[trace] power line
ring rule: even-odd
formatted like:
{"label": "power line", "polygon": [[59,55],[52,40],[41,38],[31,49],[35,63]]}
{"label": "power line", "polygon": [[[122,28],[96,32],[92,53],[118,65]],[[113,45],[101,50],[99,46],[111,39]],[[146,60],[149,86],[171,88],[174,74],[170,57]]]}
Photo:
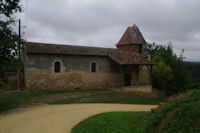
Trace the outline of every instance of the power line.
{"label": "power line", "polygon": [[[45,19],[43,23],[46,24],[60,11],[69,3],[69,0],[63,0],[60,5],[62,6],[60,7],[59,5],[59,9],[58,7],[53,13],[50,14],[52,15],[48,15],[50,16],[46,18],[48,19]],[[41,40],[41,30],[39,30],[40,42]]]}
{"label": "power line", "polygon": [[[69,3],[69,0],[64,0],[62,1],[63,3],[61,6],[63,7],[58,8],[48,17],[46,18],[48,19],[45,19],[44,23],[48,23],[50,20],[51,19],[60,11]],[[63,1],[64,1],[65,2],[63,2]]]}
{"label": "power line", "polygon": [[28,8],[28,0],[26,0],[26,9],[25,14],[26,24],[27,26],[27,20]]}

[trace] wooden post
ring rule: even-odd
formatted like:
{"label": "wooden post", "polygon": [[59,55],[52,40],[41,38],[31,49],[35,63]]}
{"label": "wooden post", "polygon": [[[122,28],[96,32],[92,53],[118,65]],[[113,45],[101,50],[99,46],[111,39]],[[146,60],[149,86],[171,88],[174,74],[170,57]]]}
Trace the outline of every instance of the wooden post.
{"label": "wooden post", "polygon": [[139,84],[139,64],[136,68],[136,85],[138,88]]}
{"label": "wooden post", "polygon": [[121,79],[122,82],[121,83],[122,88],[124,85],[124,72],[122,68],[122,66],[120,66],[121,76],[122,74]]}
{"label": "wooden post", "polygon": [[[20,63],[21,59],[20,61],[21,53],[21,22],[19,18],[19,29],[18,42],[18,60]],[[20,82],[21,84],[20,77],[20,65],[18,65],[18,90],[20,90]]]}
{"label": "wooden post", "polygon": [[136,76],[137,74],[137,79],[136,84],[137,86],[141,85],[139,84],[140,76],[139,78],[139,73],[142,67],[143,68],[142,66],[141,68],[139,64],[136,68],[136,74],[137,72]]}
{"label": "wooden post", "polygon": [[18,66],[18,73],[17,71],[18,75],[18,90],[20,90],[20,68]]}
{"label": "wooden post", "polygon": [[21,51],[21,22],[19,18],[19,29],[18,33],[19,31],[18,36],[18,49],[19,55],[18,56],[20,57],[18,57],[20,61]]}
{"label": "wooden post", "polygon": [[149,71],[149,77],[150,83],[152,86],[152,65],[147,65],[147,67]]}
{"label": "wooden post", "polygon": [[149,70],[150,74],[150,82],[152,86],[152,66],[151,64],[149,69],[151,70]]}

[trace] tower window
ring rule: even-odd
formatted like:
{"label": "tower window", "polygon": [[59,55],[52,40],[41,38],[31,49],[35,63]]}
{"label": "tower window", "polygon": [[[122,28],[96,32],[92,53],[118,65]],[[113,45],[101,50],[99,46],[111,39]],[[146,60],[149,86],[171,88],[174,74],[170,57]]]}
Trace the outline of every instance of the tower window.
{"label": "tower window", "polygon": [[97,65],[94,61],[91,65],[91,72],[96,72],[97,70]]}
{"label": "tower window", "polygon": [[60,66],[61,68],[60,62],[56,61],[58,62],[55,62],[54,67],[54,71],[55,73],[59,73],[60,71]]}
{"label": "tower window", "polygon": [[139,48],[139,53],[142,53],[142,45],[140,45]]}

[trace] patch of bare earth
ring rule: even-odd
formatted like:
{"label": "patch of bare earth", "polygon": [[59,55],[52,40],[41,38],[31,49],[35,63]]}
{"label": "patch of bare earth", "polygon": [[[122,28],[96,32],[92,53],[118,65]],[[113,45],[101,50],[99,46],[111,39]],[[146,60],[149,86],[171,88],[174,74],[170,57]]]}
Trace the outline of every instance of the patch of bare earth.
{"label": "patch of bare earth", "polygon": [[155,130],[155,133],[159,133],[162,127],[167,120],[173,116],[176,111],[177,111],[179,107],[174,108],[172,111],[167,112],[164,117],[163,117],[158,125]]}
{"label": "patch of bare earth", "polygon": [[[171,111],[167,112],[163,118],[161,120],[155,130],[156,133],[159,133],[162,127],[167,120],[171,118],[174,114],[180,107],[181,106],[176,106],[178,107],[173,108]],[[178,95],[174,95],[170,97],[167,98],[166,101],[160,104],[160,107],[164,105],[165,104],[170,103],[168,102],[172,102],[179,99],[184,97],[192,93],[189,92],[187,93],[180,94]]]}

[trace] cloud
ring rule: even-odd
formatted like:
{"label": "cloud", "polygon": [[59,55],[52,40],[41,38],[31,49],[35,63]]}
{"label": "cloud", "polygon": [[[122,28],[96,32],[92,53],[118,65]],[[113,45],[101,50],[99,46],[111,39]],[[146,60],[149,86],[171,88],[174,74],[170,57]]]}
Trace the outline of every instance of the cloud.
{"label": "cloud", "polygon": [[177,0],[168,0],[164,1],[160,0],[103,0],[51,0],[45,1],[37,0],[31,1],[29,0],[27,4],[28,5],[27,16],[26,13],[25,1],[21,1],[25,9],[25,13],[21,15],[22,20],[28,27],[25,31],[25,38],[29,41],[56,43],[93,46],[102,47],[115,47],[115,45],[123,34],[126,28],[135,24],[137,24],[146,40],[150,42],[166,43],[170,41],[173,43],[175,51],[178,53],[184,48],[186,52],[184,53],[188,60],[200,61],[197,57],[200,57],[200,52],[196,52],[200,49],[200,19],[199,15],[200,9],[200,0],[194,0],[187,1]]}

